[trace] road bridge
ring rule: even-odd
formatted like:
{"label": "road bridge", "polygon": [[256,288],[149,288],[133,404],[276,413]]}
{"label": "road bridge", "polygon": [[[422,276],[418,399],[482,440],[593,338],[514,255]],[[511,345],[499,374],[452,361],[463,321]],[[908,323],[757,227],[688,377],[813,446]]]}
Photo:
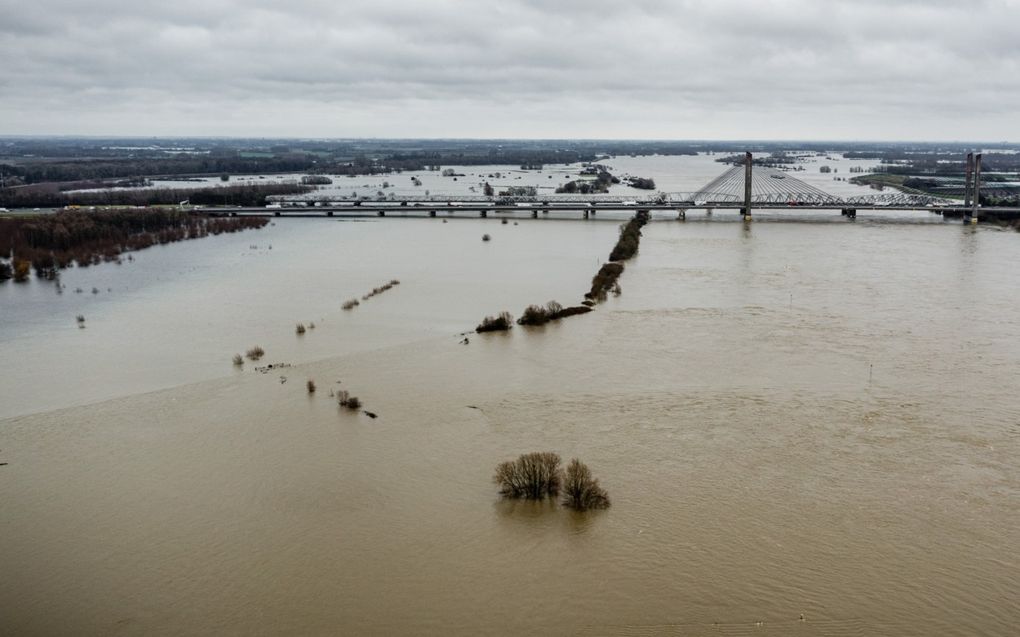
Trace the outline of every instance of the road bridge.
{"label": "road bridge", "polygon": [[738,210],[746,222],[752,220],[752,210],[774,211],[785,210],[838,210],[849,219],[855,219],[859,210],[882,211],[925,211],[976,223],[979,211],[1001,219],[1020,218],[1020,207],[980,208],[981,170],[981,154],[968,154],[964,201],[917,193],[898,192],[863,195],[833,195],[805,182],[786,171],[768,167],[754,167],[752,153],[745,153],[744,164],[732,167],[695,192],[658,192],[641,198],[601,195],[563,195],[519,198],[470,196],[367,200],[313,202],[306,199],[279,198],[269,207],[198,207],[194,211],[216,215],[237,215],[382,217],[389,216],[415,217],[513,215],[528,214],[534,218],[556,212],[577,214],[579,218],[590,219],[600,211],[674,211],[681,220],[689,210]]}

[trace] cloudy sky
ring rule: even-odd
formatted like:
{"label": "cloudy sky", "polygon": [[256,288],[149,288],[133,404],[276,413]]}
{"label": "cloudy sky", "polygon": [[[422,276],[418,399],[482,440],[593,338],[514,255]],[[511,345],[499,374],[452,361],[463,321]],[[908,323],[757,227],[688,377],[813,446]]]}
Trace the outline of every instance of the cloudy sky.
{"label": "cloudy sky", "polygon": [[741,139],[1020,140],[1020,0],[158,0],[0,0],[0,134],[173,135],[234,136]]}

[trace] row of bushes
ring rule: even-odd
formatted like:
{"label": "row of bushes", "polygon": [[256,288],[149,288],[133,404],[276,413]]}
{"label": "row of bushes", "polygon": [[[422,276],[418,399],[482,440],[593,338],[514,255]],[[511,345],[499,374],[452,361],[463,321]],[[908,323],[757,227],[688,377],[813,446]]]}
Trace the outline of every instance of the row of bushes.
{"label": "row of bushes", "polygon": [[590,312],[591,308],[583,305],[564,308],[562,305],[555,301],[550,301],[545,306],[531,305],[526,308],[521,317],[517,320],[517,324],[522,325],[531,325],[533,326],[542,325],[548,322],[584,313]]}
{"label": "row of bushes", "polygon": [[275,183],[271,184],[252,184],[196,188],[152,188],[132,190],[91,190],[76,192],[63,192],[55,187],[32,186],[25,188],[14,188],[0,189],[0,207],[15,208],[55,208],[73,205],[90,206],[110,206],[114,205],[135,206],[175,205],[186,200],[195,205],[265,206],[270,196],[296,195],[312,192],[313,186],[292,183]]}
{"label": "row of bushes", "polygon": [[646,211],[638,211],[630,221],[621,227],[620,236],[609,257],[609,261],[618,261],[630,259],[637,253],[641,236],[641,229],[649,220],[649,213]]}
{"label": "row of bushes", "polygon": [[593,278],[590,290],[584,295],[586,299],[593,301],[604,301],[611,290],[617,290],[619,287],[618,280],[624,270],[624,264],[616,262],[610,262],[602,265],[600,269]]}
{"label": "row of bushes", "polygon": [[[565,308],[556,301],[551,301],[544,306],[536,305],[529,305],[517,321],[518,325],[542,325],[550,321],[591,311],[591,306],[598,301],[604,301],[610,292],[619,295],[621,291],[618,280],[625,267],[620,261],[631,258],[637,251],[641,236],[641,229],[650,219],[649,211],[637,211],[634,217],[621,227],[620,236],[610,255],[610,262],[603,264],[592,280],[591,289],[584,294],[586,301],[582,305]],[[505,311],[495,316],[486,316],[476,328],[476,333],[511,330],[513,323],[513,316]]]}
{"label": "row of bushes", "polygon": [[[586,313],[591,311],[591,307],[584,305],[575,306],[564,308],[559,302],[551,301],[544,306],[538,305],[529,305],[515,323],[524,326],[536,326],[543,325],[549,322],[572,316]],[[505,311],[495,316],[487,316],[476,328],[477,333],[496,331],[505,331],[512,328],[514,321],[512,314]]]}
{"label": "row of bushes", "polygon": [[[373,297],[386,291],[401,283],[398,279],[393,279],[381,286],[373,288],[370,292],[361,297],[361,301],[366,301]],[[356,298],[352,298],[342,303],[341,308],[344,310],[351,310],[360,305],[360,301]]]}
{"label": "row of bushes", "polygon": [[497,465],[493,480],[499,487],[500,494],[505,498],[538,500],[561,496],[560,502],[563,506],[580,511],[609,508],[610,501],[607,493],[592,476],[590,469],[578,459],[572,459],[565,471],[561,468],[561,457],[553,452],[535,452],[520,455],[516,460],[503,462]]}

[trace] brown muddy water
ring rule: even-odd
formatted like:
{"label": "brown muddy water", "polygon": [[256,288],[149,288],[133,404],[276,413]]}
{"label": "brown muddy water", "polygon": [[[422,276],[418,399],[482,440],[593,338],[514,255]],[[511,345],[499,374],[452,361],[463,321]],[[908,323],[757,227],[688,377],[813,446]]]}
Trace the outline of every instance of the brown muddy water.
{"label": "brown muddy water", "polygon": [[[66,273],[70,288],[102,279],[119,292],[79,298],[25,287],[20,311],[6,302],[0,458],[0,606],[1,634],[87,634],[1010,635],[1020,626],[1020,397],[1015,386],[1020,361],[1019,244],[1017,234],[952,225],[866,223],[653,223],[621,280],[623,293],[587,315],[539,328],[459,339],[484,314],[554,299],[576,301],[615,239],[615,223],[397,220],[367,225],[295,219],[258,233],[179,244],[136,255],[138,263]],[[577,515],[548,504],[501,502],[489,479],[497,462],[537,449],[585,460],[613,498],[610,510]],[[231,369],[229,356],[260,339],[268,361],[295,363],[272,375]],[[379,419],[340,411],[327,395],[330,387],[350,389]],[[338,303],[395,277],[403,283],[346,315]],[[322,320],[299,341],[293,322]],[[78,331],[72,318],[86,302],[88,327]],[[320,385],[312,398],[304,390],[308,377]]]}

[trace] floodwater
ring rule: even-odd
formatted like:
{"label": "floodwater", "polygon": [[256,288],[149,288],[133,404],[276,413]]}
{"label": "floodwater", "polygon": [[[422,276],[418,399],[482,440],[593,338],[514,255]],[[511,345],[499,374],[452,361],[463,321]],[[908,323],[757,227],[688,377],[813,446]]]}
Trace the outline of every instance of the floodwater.
{"label": "floodwater", "polygon": [[[1020,248],[1016,233],[951,224],[844,221],[836,213],[829,223],[652,223],[621,280],[623,291],[592,313],[539,328],[461,338],[485,314],[551,300],[576,303],[615,239],[616,224],[603,221],[389,219],[372,223],[288,218],[262,230],[164,246],[135,254],[135,262],[67,271],[63,296],[44,283],[0,286],[0,352],[5,363],[0,440],[0,632],[11,634],[90,634],[1007,635],[1020,624],[1020,395],[1020,308],[1016,278]],[[585,460],[614,502],[607,511],[577,515],[550,504],[501,502],[489,479],[497,462],[539,449]],[[229,356],[257,343],[267,349],[265,361],[294,363],[267,375],[233,368]],[[379,418],[338,410],[329,389],[348,388]],[[338,304],[393,278],[402,284],[345,313]],[[313,321],[317,327],[298,338],[293,323]],[[311,377],[320,389],[311,397],[303,385]]]}

